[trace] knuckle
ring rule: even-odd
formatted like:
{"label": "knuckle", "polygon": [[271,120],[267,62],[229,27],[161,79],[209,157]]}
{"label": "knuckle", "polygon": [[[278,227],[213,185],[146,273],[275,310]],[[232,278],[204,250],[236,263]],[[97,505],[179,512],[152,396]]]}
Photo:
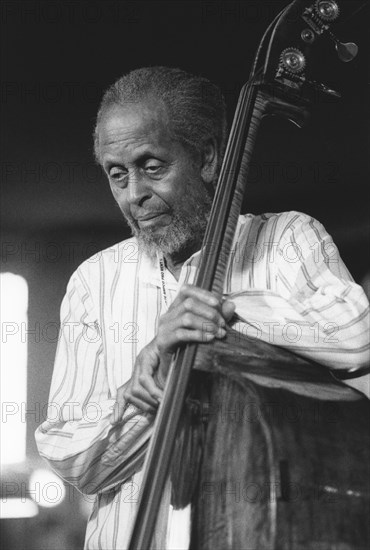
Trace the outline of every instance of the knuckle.
{"label": "knuckle", "polygon": [[128,396],[128,400],[131,401],[137,399],[139,397],[140,393],[137,387],[134,387]]}
{"label": "knuckle", "polygon": [[189,287],[189,285],[187,284],[183,284],[180,289],[180,292],[182,295],[186,295],[188,291]]}
{"label": "knuckle", "polygon": [[139,353],[136,360],[139,364],[145,356],[146,352],[145,348],[143,348]]}
{"label": "knuckle", "polygon": [[131,398],[132,400],[133,395],[131,391],[127,391],[124,396],[120,401],[124,403],[130,401]]}
{"label": "knuckle", "polygon": [[[165,323],[168,317],[168,312],[165,313],[159,317],[159,326],[164,323]],[[171,306],[170,307],[171,309]]]}
{"label": "knuckle", "polygon": [[143,361],[140,361],[140,362],[136,364],[135,369],[135,378],[138,378],[143,371],[144,367],[144,365]]}
{"label": "knuckle", "polygon": [[190,327],[193,325],[194,319],[193,315],[191,313],[187,312],[183,315],[182,321],[184,326],[186,327]]}
{"label": "knuckle", "polygon": [[187,297],[186,300],[184,300],[183,304],[186,311],[191,311],[193,308],[195,304],[195,302],[193,298],[189,297]]}
{"label": "knuckle", "polygon": [[177,328],[175,331],[175,336],[177,339],[177,340],[181,341],[185,339],[185,331],[181,328]]}
{"label": "knuckle", "polygon": [[217,332],[217,328],[214,324],[206,323],[204,324],[203,324],[201,332],[204,337],[207,337],[208,335],[212,335],[216,333]]}
{"label": "knuckle", "polygon": [[142,386],[145,383],[146,377],[144,373],[140,373],[138,377],[138,381]]}
{"label": "knuckle", "polygon": [[197,330],[193,333],[192,338],[192,340],[199,342],[202,342],[203,340],[203,331],[199,330]]}
{"label": "knuckle", "polygon": [[216,324],[220,321],[221,317],[217,310],[213,309],[211,312],[210,316],[210,320]]}
{"label": "knuckle", "polygon": [[160,338],[159,340],[158,338],[157,344],[158,350],[160,354],[162,353],[165,348],[166,350],[166,348],[168,344],[168,338]]}
{"label": "knuckle", "polygon": [[157,334],[156,340],[156,344],[159,351],[161,350],[161,349],[165,344],[167,340],[165,336],[165,335],[164,331],[160,330],[159,330]]}

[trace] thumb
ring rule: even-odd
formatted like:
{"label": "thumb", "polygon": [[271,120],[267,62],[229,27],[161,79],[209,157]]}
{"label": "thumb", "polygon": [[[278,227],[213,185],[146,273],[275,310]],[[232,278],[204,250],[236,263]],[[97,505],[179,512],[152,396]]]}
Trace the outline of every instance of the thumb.
{"label": "thumb", "polygon": [[226,322],[230,320],[232,317],[235,311],[236,306],[235,306],[234,302],[233,302],[229,300],[225,300],[222,304],[221,308],[222,312],[222,314]]}

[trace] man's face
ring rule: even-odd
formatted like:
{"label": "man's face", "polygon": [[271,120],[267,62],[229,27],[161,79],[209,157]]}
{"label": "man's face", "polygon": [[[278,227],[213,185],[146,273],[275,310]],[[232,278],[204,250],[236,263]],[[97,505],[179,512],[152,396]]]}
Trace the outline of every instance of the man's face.
{"label": "man's face", "polygon": [[205,188],[201,175],[201,161],[171,137],[166,112],[155,103],[148,102],[110,107],[104,114],[99,125],[99,155],[104,170],[108,177],[113,195],[124,216],[142,247],[152,256],[159,249],[165,254],[171,255],[194,250],[200,247],[211,205],[211,199]]}

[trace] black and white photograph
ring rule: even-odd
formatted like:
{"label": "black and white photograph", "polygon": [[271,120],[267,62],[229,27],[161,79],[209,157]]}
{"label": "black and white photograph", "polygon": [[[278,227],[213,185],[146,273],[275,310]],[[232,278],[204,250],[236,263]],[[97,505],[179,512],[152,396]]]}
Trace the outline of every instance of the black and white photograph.
{"label": "black and white photograph", "polygon": [[364,550],[370,547],[370,400],[369,23],[369,0],[3,0],[0,6],[1,36],[1,286],[1,476],[0,529],[2,550]]}

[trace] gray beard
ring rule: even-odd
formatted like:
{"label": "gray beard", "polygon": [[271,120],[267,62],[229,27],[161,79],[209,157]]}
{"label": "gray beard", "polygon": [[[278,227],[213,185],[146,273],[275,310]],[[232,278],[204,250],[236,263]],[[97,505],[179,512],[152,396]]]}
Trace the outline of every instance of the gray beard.
{"label": "gray beard", "polygon": [[179,205],[173,213],[172,220],[169,226],[165,228],[164,232],[157,234],[150,229],[140,229],[135,221],[125,218],[138,242],[139,249],[152,258],[155,258],[158,253],[168,256],[175,256],[188,251],[192,253],[199,249],[206,229],[212,204],[212,198],[206,193],[195,196],[189,194],[187,203]]}

